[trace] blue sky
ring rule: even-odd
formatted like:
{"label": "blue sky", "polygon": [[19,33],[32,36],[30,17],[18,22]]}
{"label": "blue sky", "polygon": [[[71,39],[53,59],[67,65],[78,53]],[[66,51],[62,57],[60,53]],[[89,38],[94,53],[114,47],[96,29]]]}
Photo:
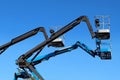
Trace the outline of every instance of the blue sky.
{"label": "blue sky", "polygon": [[[22,34],[37,27],[41,26],[45,27],[46,31],[50,37],[49,32],[50,27],[63,26],[67,24],[76,18],[83,15],[89,16],[88,17],[93,27],[94,28],[95,28],[94,23],[94,16],[97,15],[110,15],[111,19],[111,31],[112,53],[112,60],[104,61],[105,60],[100,60],[99,57],[93,58],[85,52],[83,50],[79,49],[76,50],[62,55],[57,56],[36,66],[36,67],[41,75],[43,76],[45,80],[98,80],[119,80],[120,78],[119,73],[120,75],[120,60],[119,55],[120,57],[119,50],[120,50],[119,45],[120,38],[119,37],[120,31],[119,24],[120,12],[119,5],[120,1],[118,0],[33,0],[0,0],[0,45],[1,45]],[[14,74],[17,70],[17,66],[15,65],[15,61],[18,57],[26,52],[32,48],[36,45],[44,40],[43,35],[39,33],[39,34],[15,45],[6,50],[1,56],[0,54],[0,80],[13,80]],[[82,23],[74,29],[64,35],[65,39],[65,43],[66,47],[71,45],[73,44],[77,41],[81,41],[87,44],[90,48],[95,49],[95,43],[94,39],[91,39],[89,32],[85,23]],[[41,54],[47,54],[57,49],[45,47]]]}

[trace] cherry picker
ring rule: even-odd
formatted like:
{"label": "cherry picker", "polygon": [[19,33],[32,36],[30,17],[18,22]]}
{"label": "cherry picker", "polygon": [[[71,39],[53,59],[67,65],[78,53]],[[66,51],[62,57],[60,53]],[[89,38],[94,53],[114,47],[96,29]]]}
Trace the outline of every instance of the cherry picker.
{"label": "cherry picker", "polygon": [[[48,36],[44,28],[45,27],[39,27],[32,30],[13,39],[9,42],[0,46],[0,54],[1,54],[7,49],[11,46],[17,43],[35,35],[39,32],[42,32],[44,34],[45,40],[30,50],[20,56],[16,61],[16,65],[18,65],[18,73],[15,73],[14,80],[18,80],[16,79],[21,78],[25,80],[44,80],[44,79],[38,72],[34,66],[44,61],[50,59],[48,58],[54,57],[61,54],[68,52],[69,52],[78,48],[80,48],[87,52],[87,53],[93,57],[98,56],[102,59],[104,60],[108,60],[111,59],[111,50],[105,49],[103,50],[101,45],[103,40],[109,40],[110,38],[110,30],[108,29],[103,29],[105,28],[99,29],[99,28],[101,24],[99,17],[98,16],[95,20],[95,24],[97,28],[97,31],[94,32],[89,20],[87,17],[88,16],[81,16],[79,17],[68,24],[59,30],[55,32],[54,30],[50,30],[51,35],[49,38]],[[69,47],[61,49],[62,50],[55,50],[55,51],[48,54],[43,55],[38,58],[36,58],[44,48],[45,46],[60,47],[64,47],[64,45],[61,39],[58,39],[60,36],[71,30],[81,22],[83,22],[81,21],[86,22],[87,25],[91,35],[91,37],[96,39],[96,49],[92,50],[93,49],[88,48],[88,46],[83,43],[82,43],[79,41],[76,42],[76,43]],[[34,57],[31,59],[28,59],[32,56]],[[34,56],[33,55],[34,53]]]}

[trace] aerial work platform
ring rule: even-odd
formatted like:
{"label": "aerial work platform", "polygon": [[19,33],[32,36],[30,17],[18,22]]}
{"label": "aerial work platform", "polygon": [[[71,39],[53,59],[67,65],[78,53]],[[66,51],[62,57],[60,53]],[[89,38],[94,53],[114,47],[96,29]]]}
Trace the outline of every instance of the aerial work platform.
{"label": "aerial work platform", "polygon": [[95,16],[95,25],[97,30],[96,35],[96,44],[97,48],[96,51],[101,53],[98,55],[102,58],[100,59],[107,59],[111,58],[111,47],[110,32],[110,16]]}
{"label": "aerial work platform", "polygon": [[[89,18],[88,20],[87,16],[81,16],[64,26],[60,29],[56,30],[52,29],[50,29],[50,36],[46,33],[46,29],[43,27],[38,27],[23,34],[12,39],[8,42],[0,46],[0,54],[1,54],[11,46],[26,39],[31,37],[35,35],[39,32],[43,33],[43,37],[45,40],[41,42],[37,45],[25,53],[19,56],[16,61],[16,64],[18,67],[19,68],[17,73],[15,73],[14,78],[14,80],[19,80],[17,79],[22,78],[24,80],[45,80],[37,70],[35,66],[39,64],[44,61],[49,60],[49,58],[54,57],[58,55],[63,54],[69,52],[78,48],[80,48],[90,55],[95,58],[97,56],[101,58],[103,60],[110,60],[111,58],[111,50],[110,33],[110,17],[108,16],[95,16],[95,20],[96,30],[93,30],[93,28],[90,23]],[[79,24],[82,22],[84,22],[86,23],[92,39],[94,39],[96,43],[95,42],[96,47],[95,49],[89,48],[85,43],[81,43],[83,42],[77,40],[77,42],[68,47],[65,47],[63,46],[65,45],[61,36],[66,33],[73,29]],[[49,49],[50,48],[49,46],[53,47],[57,48],[59,47],[63,47],[65,48],[60,49],[56,50],[56,49],[52,52],[46,51],[47,54],[42,55],[40,54],[43,49],[46,48],[47,45]],[[76,33],[72,33],[70,34],[74,34]],[[51,48],[53,49],[55,48]]]}
{"label": "aerial work platform", "polygon": [[108,16],[95,16],[95,24],[97,29],[97,33],[96,31],[97,36],[96,37],[101,40],[106,39],[110,39],[110,17]]}

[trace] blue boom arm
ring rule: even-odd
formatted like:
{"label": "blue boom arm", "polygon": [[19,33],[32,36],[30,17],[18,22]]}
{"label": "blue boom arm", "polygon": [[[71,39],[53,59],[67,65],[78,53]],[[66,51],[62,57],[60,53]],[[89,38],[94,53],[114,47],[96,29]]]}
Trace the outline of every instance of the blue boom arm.
{"label": "blue boom arm", "polygon": [[[69,52],[78,48],[79,47],[85,51],[92,56],[95,57],[96,53],[91,49],[90,49],[84,44],[78,41],[75,43],[75,44],[69,47],[59,50],[57,50],[51,53],[37,57],[33,60],[31,59],[29,59],[26,61],[34,66],[42,62],[43,61],[45,61],[51,58],[51,57],[55,57],[56,56],[64,53]],[[13,80],[17,80],[17,78],[21,78],[25,79],[32,78],[28,72],[24,70],[20,71],[22,72],[16,73],[15,74],[15,79]],[[33,71],[32,74],[35,80],[39,80],[39,79],[34,73]],[[37,71],[37,70],[36,69],[36,71]]]}
{"label": "blue boom arm", "polygon": [[[34,61],[32,61],[33,66],[34,65],[36,65],[42,62],[43,61],[47,60],[52,57],[54,57],[61,54],[68,52],[69,52],[78,48],[79,47],[85,51],[92,56],[95,57],[96,53],[91,49],[90,49],[84,44],[78,41],[75,43],[75,44],[69,47],[59,50],[57,50],[49,54],[44,55],[34,59]],[[31,62],[31,61],[32,60],[28,60],[28,62]]]}

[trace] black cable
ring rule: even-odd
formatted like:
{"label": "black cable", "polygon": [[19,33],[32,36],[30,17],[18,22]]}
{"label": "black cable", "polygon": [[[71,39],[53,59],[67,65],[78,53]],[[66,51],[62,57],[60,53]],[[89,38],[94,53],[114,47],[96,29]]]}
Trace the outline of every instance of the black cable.
{"label": "black cable", "polygon": [[40,49],[39,49],[35,56],[32,58],[31,62],[35,59],[42,50],[44,48]]}

